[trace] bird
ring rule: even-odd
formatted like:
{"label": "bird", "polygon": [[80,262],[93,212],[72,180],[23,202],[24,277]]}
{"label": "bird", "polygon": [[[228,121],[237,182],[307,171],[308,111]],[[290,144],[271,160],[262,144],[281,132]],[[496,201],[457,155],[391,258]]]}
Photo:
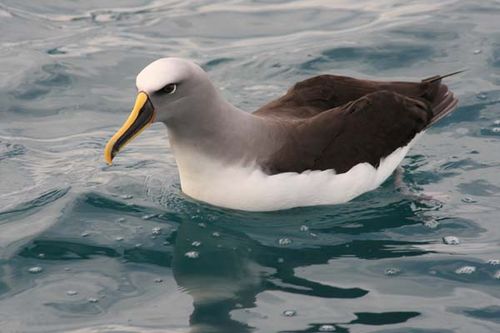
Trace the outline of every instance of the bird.
{"label": "bird", "polygon": [[430,127],[456,109],[459,99],[441,82],[444,78],[461,72],[433,76],[417,82],[395,81],[377,81],[330,74],[321,74],[296,83],[282,96],[264,105],[252,113],[244,111],[229,103],[211,81],[207,72],[194,62],[183,58],[169,57],[156,60],[145,67],[136,77],[137,97],[129,117],[118,131],[109,139],[104,151],[105,160],[110,165],[119,151],[153,122],[159,122],[166,125],[170,146],[176,161],[182,192],[193,199],[223,208],[247,211],[271,211],[307,206],[342,204],[378,187],[394,172],[417,139]]}

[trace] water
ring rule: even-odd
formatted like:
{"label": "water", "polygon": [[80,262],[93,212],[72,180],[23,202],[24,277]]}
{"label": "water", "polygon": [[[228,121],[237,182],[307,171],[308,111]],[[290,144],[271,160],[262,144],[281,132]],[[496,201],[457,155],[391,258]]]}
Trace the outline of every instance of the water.
{"label": "water", "polygon": [[[151,1],[147,0],[105,1],[3,1],[0,5],[0,243],[0,327],[2,332],[409,332],[500,332],[499,218],[500,214],[500,133],[500,3],[492,1],[283,1]],[[372,78],[417,79],[468,67],[469,71],[447,81],[461,99],[459,110],[426,133],[405,160],[403,180],[413,195],[398,190],[392,178],[379,189],[342,206],[302,208],[272,213],[246,213],[219,209],[190,200],[181,194],[174,160],[166,141],[166,131],[159,125],[152,126],[122,152],[111,168],[104,164],[102,153],[105,143],[128,114],[135,97],[134,76],[152,60],[165,55],[188,57],[201,63],[231,102],[248,111],[283,93],[289,85],[308,76],[328,72]],[[455,246],[442,241],[450,235],[460,240]],[[418,199],[423,194],[438,200]]]}

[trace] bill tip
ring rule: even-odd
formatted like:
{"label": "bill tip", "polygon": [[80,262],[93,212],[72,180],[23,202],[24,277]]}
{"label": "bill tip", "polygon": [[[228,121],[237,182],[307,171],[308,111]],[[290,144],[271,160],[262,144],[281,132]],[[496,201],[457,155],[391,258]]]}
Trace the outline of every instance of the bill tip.
{"label": "bill tip", "polygon": [[112,165],[112,160],[113,158],[107,154],[105,154],[104,158],[107,165],[110,165],[108,166]]}

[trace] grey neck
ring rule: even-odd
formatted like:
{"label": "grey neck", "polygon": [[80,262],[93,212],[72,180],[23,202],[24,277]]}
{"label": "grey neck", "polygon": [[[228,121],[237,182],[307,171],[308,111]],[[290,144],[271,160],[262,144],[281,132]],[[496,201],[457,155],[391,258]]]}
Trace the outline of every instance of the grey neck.
{"label": "grey neck", "polygon": [[197,115],[186,121],[177,121],[166,124],[169,132],[169,139],[175,154],[180,150],[190,150],[225,163],[239,163],[247,164],[264,160],[279,147],[279,130],[276,129],[277,125],[252,114],[243,111],[230,104],[214,89],[212,96],[202,96],[200,103],[195,103],[202,109],[198,110],[191,110]]}

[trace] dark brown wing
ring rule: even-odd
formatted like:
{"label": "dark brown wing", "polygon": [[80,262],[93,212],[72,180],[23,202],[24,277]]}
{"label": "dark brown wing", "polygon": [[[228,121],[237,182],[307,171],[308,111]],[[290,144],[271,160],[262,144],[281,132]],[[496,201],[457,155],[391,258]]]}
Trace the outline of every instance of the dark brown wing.
{"label": "dark brown wing", "polygon": [[439,81],[443,77],[437,76],[417,82],[385,82],[379,81],[361,80],[349,77],[332,75],[321,75],[300,82],[296,84],[282,97],[265,105],[253,114],[265,117],[269,116],[277,118],[298,118],[302,119],[311,117],[323,112],[356,100],[368,94],[384,90],[394,92],[408,97],[420,99],[429,103],[433,108],[438,106],[448,92],[448,88]]}
{"label": "dark brown wing", "polygon": [[289,135],[284,146],[269,158],[264,165],[264,169],[271,174],[286,172],[302,172],[306,170],[320,170],[335,169],[337,173],[344,173],[357,164],[367,162],[376,167],[380,164],[380,159],[389,155],[398,148],[406,145],[421,131],[431,124],[438,117],[449,112],[456,106],[457,101],[444,85],[443,88],[436,89],[435,93],[441,95],[441,99],[435,103],[431,103],[421,98],[412,98],[396,92],[385,90],[369,93],[354,101],[323,112],[317,112],[315,116],[283,122],[287,124]]}

